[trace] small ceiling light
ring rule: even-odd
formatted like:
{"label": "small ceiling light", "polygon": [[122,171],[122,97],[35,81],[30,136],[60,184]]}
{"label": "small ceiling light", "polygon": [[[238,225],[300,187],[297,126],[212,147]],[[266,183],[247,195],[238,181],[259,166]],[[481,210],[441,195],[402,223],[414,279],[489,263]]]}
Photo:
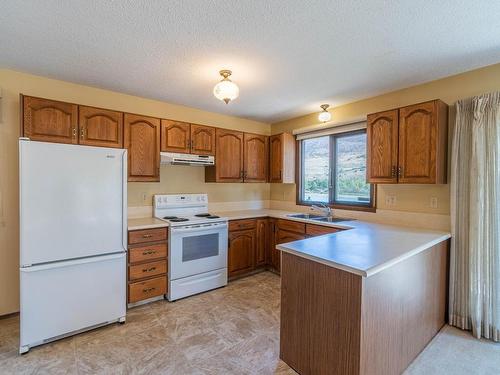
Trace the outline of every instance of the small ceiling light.
{"label": "small ceiling light", "polygon": [[325,122],[329,121],[331,119],[331,115],[328,111],[329,106],[328,104],[324,104],[320,106],[323,110],[323,111],[319,113],[318,118],[320,121]]}
{"label": "small ceiling light", "polygon": [[222,70],[218,73],[224,78],[220,82],[216,84],[213,90],[214,96],[218,99],[223,101],[227,104],[232,100],[236,99],[239,94],[239,89],[237,85],[228,78],[233,73],[229,70]]}

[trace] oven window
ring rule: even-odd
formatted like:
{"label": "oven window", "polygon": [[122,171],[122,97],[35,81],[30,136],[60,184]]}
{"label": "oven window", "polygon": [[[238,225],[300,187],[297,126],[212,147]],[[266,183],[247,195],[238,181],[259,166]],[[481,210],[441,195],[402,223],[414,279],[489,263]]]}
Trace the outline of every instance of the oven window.
{"label": "oven window", "polygon": [[185,237],[182,239],[183,243],[182,248],[182,261],[186,262],[219,255],[219,233],[214,233],[210,234]]}

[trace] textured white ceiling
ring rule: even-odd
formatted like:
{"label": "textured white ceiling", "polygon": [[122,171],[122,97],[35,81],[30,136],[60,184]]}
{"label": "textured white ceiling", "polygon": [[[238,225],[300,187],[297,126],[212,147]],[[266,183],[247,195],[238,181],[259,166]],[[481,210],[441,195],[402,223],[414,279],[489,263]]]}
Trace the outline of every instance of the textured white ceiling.
{"label": "textured white ceiling", "polygon": [[[319,110],[319,104],[325,102],[336,105],[495,63],[500,62],[500,1],[494,0],[368,0],[364,1],[334,0],[206,0],[158,1],[138,0],[117,1],[80,0],[0,0],[0,66],[69,81],[223,113],[269,122],[273,122]],[[240,86],[240,98],[226,106],[212,95],[212,87],[219,79],[218,70],[222,68],[233,69],[233,80]]]}

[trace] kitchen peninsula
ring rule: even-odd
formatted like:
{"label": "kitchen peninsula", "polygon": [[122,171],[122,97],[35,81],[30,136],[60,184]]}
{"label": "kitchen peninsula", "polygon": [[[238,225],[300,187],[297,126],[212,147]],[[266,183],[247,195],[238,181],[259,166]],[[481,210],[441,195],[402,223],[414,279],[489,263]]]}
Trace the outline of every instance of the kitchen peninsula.
{"label": "kitchen peninsula", "polygon": [[445,323],[447,286],[448,250],[450,234],[446,233],[352,221],[341,223],[353,229],[276,246],[282,251],[281,264],[282,291],[281,304],[280,358],[302,375],[341,374],[400,374],[424,348]]}

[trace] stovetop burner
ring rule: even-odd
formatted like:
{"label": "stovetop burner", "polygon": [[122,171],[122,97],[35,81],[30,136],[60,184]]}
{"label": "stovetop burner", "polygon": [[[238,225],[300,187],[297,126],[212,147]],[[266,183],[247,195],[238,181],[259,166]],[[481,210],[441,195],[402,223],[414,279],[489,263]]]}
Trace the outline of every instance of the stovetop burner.
{"label": "stovetop burner", "polygon": [[175,216],[166,216],[164,217],[163,218],[163,219],[168,220],[176,219],[179,217]]}
{"label": "stovetop burner", "polygon": [[183,222],[188,221],[190,220],[186,218],[182,218],[174,217],[176,218],[168,219],[168,220],[172,222]]}
{"label": "stovetop burner", "polygon": [[195,217],[199,217],[203,218],[212,219],[220,218],[219,216],[210,214],[211,213],[204,213],[200,214],[196,214]]}

